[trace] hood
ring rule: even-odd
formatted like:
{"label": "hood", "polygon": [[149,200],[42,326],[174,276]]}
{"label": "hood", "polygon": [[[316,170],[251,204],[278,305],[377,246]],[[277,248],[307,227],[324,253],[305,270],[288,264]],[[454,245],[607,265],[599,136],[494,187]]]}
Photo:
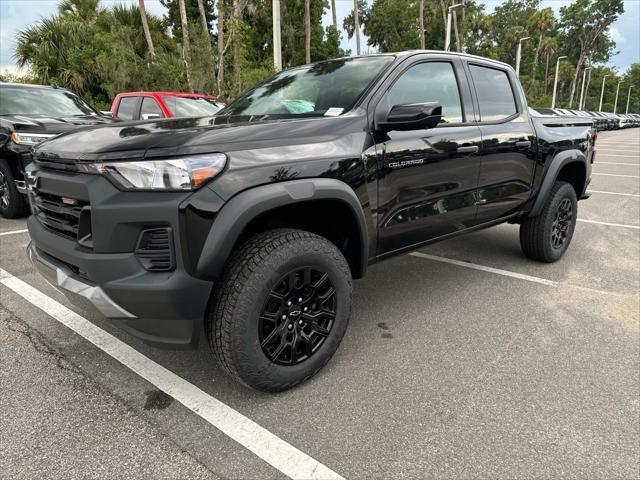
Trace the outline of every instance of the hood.
{"label": "hood", "polygon": [[217,152],[226,152],[273,147],[281,145],[296,145],[329,141],[355,130],[363,130],[361,115],[346,115],[341,117],[276,118],[268,117],[219,117],[183,118],[122,123],[118,122],[106,126],[90,127],[61,135],[38,145],[34,150],[36,158],[49,161],[90,161],[135,159]]}
{"label": "hood", "polygon": [[47,134],[59,134],[73,130],[83,126],[102,125],[107,124],[112,122],[111,118],[91,115],[83,116],[59,117],[52,117],[16,115],[4,115],[0,117],[0,123],[8,124],[14,131]]}

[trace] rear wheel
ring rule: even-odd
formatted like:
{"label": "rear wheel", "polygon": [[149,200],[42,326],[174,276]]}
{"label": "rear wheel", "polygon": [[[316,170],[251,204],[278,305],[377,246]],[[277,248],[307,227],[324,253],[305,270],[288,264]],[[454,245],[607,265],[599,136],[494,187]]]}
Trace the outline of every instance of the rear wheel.
{"label": "rear wheel", "polygon": [[236,380],[255,389],[266,391],[282,391],[293,387],[309,379],[325,365],[336,351],[346,330],[350,316],[352,283],[349,267],[343,255],[330,241],[309,232],[289,229],[277,229],[258,234],[234,252],[219,286],[215,291],[208,323],[208,335],[210,344],[226,371]]}
{"label": "rear wheel", "polygon": [[9,165],[4,159],[0,159],[0,215],[6,218],[16,218],[28,214],[28,205],[26,197],[17,190],[15,183],[15,177]]}
{"label": "rear wheel", "polygon": [[550,263],[559,260],[568,248],[574,232],[577,218],[577,197],[574,189],[569,183],[556,181],[542,210],[538,216],[528,218],[523,221],[520,228],[520,241],[523,252],[528,257],[535,260]]}

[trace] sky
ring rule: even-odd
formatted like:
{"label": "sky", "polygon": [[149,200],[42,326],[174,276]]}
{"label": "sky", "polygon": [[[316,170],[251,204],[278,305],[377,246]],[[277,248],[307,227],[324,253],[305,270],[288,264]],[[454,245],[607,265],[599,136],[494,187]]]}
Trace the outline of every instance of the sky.
{"label": "sky", "polygon": [[[16,66],[12,56],[15,34],[20,30],[44,17],[49,17],[55,13],[59,0],[0,0],[0,71],[15,72]],[[611,58],[609,65],[617,68],[620,73],[624,72],[632,62],[640,62],[640,0],[624,0],[625,12],[614,24],[611,30],[612,38],[616,41],[618,53]],[[338,25],[341,26],[344,17],[348,15],[353,5],[353,0],[336,0]],[[160,16],[167,12],[158,0],[144,0],[148,12]],[[551,6],[557,14],[562,6],[569,4],[571,0],[542,0],[540,4],[544,7]],[[356,52],[355,39],[348,40],[344,31],[343,33],[342,48]],[[499,0],[483,0],[488,14],[503,2]],[[137,0],[102,0],[102,4],[117,3],[138,3]],[[331,22],[331,12],[327,11],[324,18],[324,23],[328,26]],[[366,51],[366,39],[362,39],[362,49]]]}

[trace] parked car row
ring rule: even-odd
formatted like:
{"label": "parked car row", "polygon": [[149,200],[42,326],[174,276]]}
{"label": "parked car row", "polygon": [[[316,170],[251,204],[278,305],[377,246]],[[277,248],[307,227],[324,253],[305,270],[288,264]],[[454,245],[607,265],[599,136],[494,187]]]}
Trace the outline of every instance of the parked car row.
{"label": "parked car row", "polygon": [[560,108],[534,108],[533,110],[538,114],[544,116],[561,116],[568,117],[575,116],[583,118],[591,118],[594,123],[594,127],[598,130],[611,130],[623,128],[636,127],[640,127],[640,114],[633,113],[625,114],[619,114],[607,112],[583,111]]}
{"label": "parked car row", "polygon": [[117,94],[109,111],[98,112],[73,92],[54,86],[48,86],[0,82],[0,216],[10,219],[28,214],[27,192],[24,174],[25,168],[31,161],[31,148],[35,145],[62,133],[84,126],[91,126],[119,121],[145,120],[180,117],[205,117],[214,115],[225,105],[212,95],[172,92],[134,92]]}

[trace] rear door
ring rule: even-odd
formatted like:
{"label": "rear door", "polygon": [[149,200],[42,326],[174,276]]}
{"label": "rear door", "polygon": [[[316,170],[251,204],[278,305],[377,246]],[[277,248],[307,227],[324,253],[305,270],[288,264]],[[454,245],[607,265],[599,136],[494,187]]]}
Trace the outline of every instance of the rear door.
{"label": "rear door", "polygon": [[516,211],[530,198],[536,162],[536,138],[526,105],[514,73],[509,69],[500,67],[493,63],[483,63],[472,60],[465,60],[475,94],[476,108],[479,114],[478,124],[482,138],[480,172],[478,184],[478,208],[476,220],[477,224],[485,223],[508,216]]}
{"label": "rear door", "polygon": [[478,155],[480,144],[480,130],[473,122],[474,116],[471,94],[460,59],[451,56],[417,55],[407,59],[386,81],[374,102],[378,102],[373,109],[376,121],[383,121],[393,105],[430,102],[439,102],[443,108],[443,120],[436,128],[407,131],[373,132],[378,160],[378,195],[377,216],[379,229],[378,253],[382,255],[414,246],[432,239],[463,230],[474,224],[477,205],[476,190],[480,164]]}

